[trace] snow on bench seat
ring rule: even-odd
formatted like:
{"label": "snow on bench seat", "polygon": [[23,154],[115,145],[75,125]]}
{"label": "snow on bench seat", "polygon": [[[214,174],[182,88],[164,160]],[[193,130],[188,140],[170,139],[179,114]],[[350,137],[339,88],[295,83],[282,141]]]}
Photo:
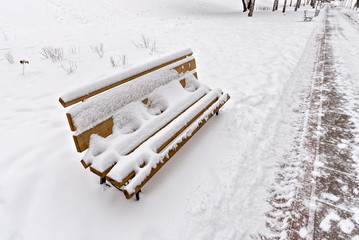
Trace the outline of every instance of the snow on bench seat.
{"label": "snow on bench seat", "polygon": [[[198,82],[192,74],[185,78],[186,84],[184,89],[179,81],[173,81],[165,85],[158,88],[149,95],[147,106],[141,101],[132,102],[118,111],[114,116],[114,127],[113,134],[106,138],[102,138],[94,134],[90,142],[90,150],[86,154],[83,160],[86,165],[91,165],[91,169],[103,178],[109,170],[121,157],[129,154],[136,149],[139,145],[168,124],[211,90],[208,87]],[[103,153],[106,149],[116,149],[115,153]]]}
{"label": "snow on bench seat", "polygon": [[[217,112],[220,107],[229,99],[229,95],[222,95],[222,90],[212,90],[182,114],[139,147],[130,154],[123,156],[119,156],[117,164],[111,169],[107,175],[107,180],[114,184],[118,187],[122,187],[127,181],[129,181],[123,190],[127,198],[131,198],[146,183],[145,181],[153,172],[157,172],[173,155],[183,145],[179,146],[179,145],[190,138],[213,114]],[[111,149],[112,151],[116,151],[115,149]]]}

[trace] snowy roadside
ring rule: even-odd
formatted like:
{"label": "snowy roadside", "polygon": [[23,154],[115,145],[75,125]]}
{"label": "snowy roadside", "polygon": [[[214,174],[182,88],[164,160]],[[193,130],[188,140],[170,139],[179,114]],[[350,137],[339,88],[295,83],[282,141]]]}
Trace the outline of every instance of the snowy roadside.
{"label": "snowy roadside", "polygon": [[[256,12],[256,17],[252,19],[233,11],[233,1],[207,4],[203,2],[186,1],[186,7],[174,8],[173,2],[157,1],[149,3],[127,3],[120,8],[117,1],[49,1],[4,1],[5,5],[0,10],[0,64],[1,107],[3,114],[0,118],[1,142],[4,152],[0,162],[0,239],[93,239],[98,238],[111,239],[120,232],[125,238],[138,239],[209,239],[245,238],[264,229],[267,189],[277,166],[274,162],[286,146],[277,143],[273,133],[281,133],[284,117],[292,118],[287,110],[296,98],[292,96],[310,64],[316,30],[321,24],[320,18],[308,23],[302,22],[303,13],[288,11],[285,16],[278,12]],[[191,46],[197,61],[199,80],[212,87],[220,87],[232,97],[219,116],[210,121],[144,189],[142,201],[138,203],[123,199],[122,194],[113,189],[104,189],[97,184],[98,179],[83,169],[79,161],[83,157],[75,152],[63,109],[56,100],[62,93],[88,82],[97,77],[115,73],[119,69],[111,67],[109,57],[121,54],[128,55],[128,66],[182,46]],[[40,53],[45,46],[62,47],[65,51],[65,59],[58,62],[43,59]],[[159,50],[154,53],[146,49],[136,48],[133,43],[139,41],[142,34],[156,41]],[[89,48],[101,42],[105,45],[105,58],[100,58]],[[61,66],[67,65],[69,61],[76,61],[79,69],[73,74],[67,75]],[[30,61],[23,77],[18,60],[23,58]],[[16,64],[9,64],[3,55],[10,50],[16,59]],[[79,54],[66,53],[74,45],[80,48]],[[27,17],[27,21],[19,21],[14,12]],[[288,139],[279,138],[285,145]]]}

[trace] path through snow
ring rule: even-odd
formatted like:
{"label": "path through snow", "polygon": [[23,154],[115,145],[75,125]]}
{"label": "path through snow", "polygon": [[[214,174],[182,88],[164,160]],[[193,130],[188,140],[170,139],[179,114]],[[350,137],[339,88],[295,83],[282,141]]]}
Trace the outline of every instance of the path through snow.
{"label": "path through snow", "polygon": [[359,52],[358,41],[358,23],[344,15],[339,9],[327,9],[323,32],[318,35],[318,53],[313,75],[311,88],[308,92],[307,105],[297,107],[297,111],[304,113],[303,117],[298,117],[298,121],[303,124],[297,128],[297,142],[281,164],[272,193],[270,201],[272,208],[268,213],[268,226],[273,233],[269,236],[274,236],[279,239],[352,239],[359,237],[358,205],[359,187],[358,173],[359,165],[358,151],[359,135],[359,115],[358,74],[359,64],[357,58]]}

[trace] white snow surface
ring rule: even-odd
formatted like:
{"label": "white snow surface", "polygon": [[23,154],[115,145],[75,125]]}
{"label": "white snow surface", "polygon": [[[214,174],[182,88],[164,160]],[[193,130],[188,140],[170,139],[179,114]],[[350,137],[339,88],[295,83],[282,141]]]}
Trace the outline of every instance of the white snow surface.
{"label": "white snow surface", "polygon": [[333,212],[331,212],[321,221],[323,222],[321,222],[319,227],[324,231],[329,231],[329,228],[330,230],[332,224],[333,224],[334,221],[335,223],[335,224],[339,221],[341,220],[337,213]]}
{"label": "white snow surface", "polygon": [[[67,0],[0,0],[0,107],[2,111],[0,118],[0,140],[2,152],[0,163],[0,239],[46,240],[51,239],[150,239],[249,239],[252,235],[265,230],[265,218],[267,190],[276,169],[273,159],[266,156],[281,149],[272,148],[271,134],[279,129],[281,118],[291,113],[283,111],[290,104],[285,97],[296,81],[307,74],[295,68],[300,64],[304,64],[313,51],[315,40],[315,30],[321,23],[319,19],[306,23],[302,22],[303,8],[296,12],[288,6],[285,16],[279,11],[255,11],[253,18],[249,18],[241,12],[241,2],[232,0],[217,1],[211,0],[184,0],[180,2],[172,0],[134,1],[102,0],[73,1]],[[219,87],[231,95],[231,99],[224,107],[220,114],[209,121],[156,175],[144,188],[139,202],[126,200],[121,192],[98,184],[98,177],[83,168],[79,162],[83,155],[76,152],[65,114],[67,110],[58,103],[58,98],[64,93],[107,77],[116,75],[140,62],[150,60],[184,47],[191,47],[196,59],[199,80],[210,87]],[[64,59],[55,63],[39,54],[46,45],[64,48]],[[142,34],[157,44],[157,51],[135,47],[133,42],[139,42]],[[117,68],[111,66],[109,57],[124,54],[128,57],[127,63]],[[77,62],[78,70],[72,74],[68,74],[61,68],[70,61]],[[104,43],[104,58],[92,53],[91,46]],[[22,76],[22,66],[18,63],[20,59],[30,60]],[[6,52],[11,52],[16,63],[10,64],[5,57]],[[272,6],[272,1],[258,1],[258,6]],[[76,53],[69,51],[74,45],[80,50]]]}

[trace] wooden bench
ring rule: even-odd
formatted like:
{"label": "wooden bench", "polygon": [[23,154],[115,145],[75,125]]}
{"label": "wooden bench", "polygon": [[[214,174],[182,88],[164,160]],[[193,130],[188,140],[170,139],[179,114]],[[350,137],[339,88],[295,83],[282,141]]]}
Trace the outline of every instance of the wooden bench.
{"label": "wooden bench", "polygon": [[309,22],[312,21],[313,17],[314,16],[307,15],[307,10],[304,10],[304,20],[305,22]]}
{"label": "wooden bench", "polygon": [[87,150],[81,162],[83,166],[99,176],[101,183],[109,182],[117,188],[123,191],[127,199],[132,198],[135,194],[138,199],[138,192],[165,163],[221,108],[230,97],[218,89],[211,89],[197,80],[196,63],[191,49],[184,49],[158,58],[149,62],[125,70],[118,74],[110,76],[61,96],[59,101],[65,107],[75,104],[66,114],[71,130],[75,132],[73,137],[78,153]]}

